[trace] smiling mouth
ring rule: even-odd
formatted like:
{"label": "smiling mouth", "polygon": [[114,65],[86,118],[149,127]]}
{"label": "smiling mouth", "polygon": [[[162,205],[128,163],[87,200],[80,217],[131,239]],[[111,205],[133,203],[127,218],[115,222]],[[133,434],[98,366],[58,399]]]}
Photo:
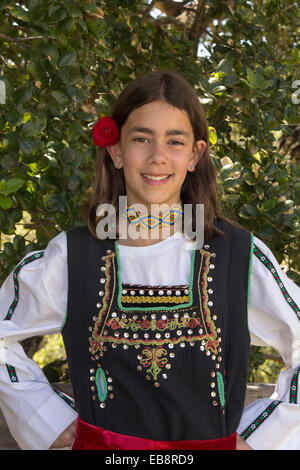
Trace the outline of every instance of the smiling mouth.
{"label": "smiling mouth", "polygon": [[148,180],[155,181],[164,181],[168,179],[168,178],[172,176],[170,173],[168,176],[168,174],[156,176],[152,175],[144,174],[142,174],[143,177]]}
{"label": "smiling mouth", "polygon": [[153,175],[145,174],[141,174],[142,177],[145,184],[146,183],[148,185],[155,186],[153,185],[160,186],[165,184],[169,181],[172,176],[171,174],[159,175]]}

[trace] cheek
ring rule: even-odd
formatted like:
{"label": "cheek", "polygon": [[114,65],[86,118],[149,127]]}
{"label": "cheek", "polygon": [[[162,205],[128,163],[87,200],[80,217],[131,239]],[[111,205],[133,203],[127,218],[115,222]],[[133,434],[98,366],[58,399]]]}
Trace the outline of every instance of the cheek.
{"label": "cheek", "polygon": [[175,170],[179,172],[183,172],[187,171],[190,161],[190,155],[186,155],[188,154],[185,152],[180,152],[180,155],[179,152],[175,159],[173,159],[173,165]]}
{"label": "cheek", "polygon": [[139,169],[141,166],[141,158],[137,158],[136,156],[131,154],[131,155],[123,160],[124,167],[125,167],[129,169]]}
{"label": "cheek", "polygon": [[142,153],[137,149],[129,145],[123,150],[122,151],[122,155],[123,163],[124,167],[131,168],[137,168],[141,165],[142,161]]}

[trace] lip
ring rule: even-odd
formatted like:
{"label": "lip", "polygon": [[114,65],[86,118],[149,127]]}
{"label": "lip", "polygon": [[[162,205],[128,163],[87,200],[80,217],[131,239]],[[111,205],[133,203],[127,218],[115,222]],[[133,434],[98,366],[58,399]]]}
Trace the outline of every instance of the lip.
{"label": "lip", "polygon": [[[172,176],[172,174],[167,175],[166,178],[165,178],[161,180],[152,180],[141,174],[142,177],[144,182],[150,185],[160,185],[164,184],[168,181],[169,181]],[[157,177],[165,176],[166,175],[165,173],[157,174],[149,173],[145,173],[145,175],[147,175]]]}

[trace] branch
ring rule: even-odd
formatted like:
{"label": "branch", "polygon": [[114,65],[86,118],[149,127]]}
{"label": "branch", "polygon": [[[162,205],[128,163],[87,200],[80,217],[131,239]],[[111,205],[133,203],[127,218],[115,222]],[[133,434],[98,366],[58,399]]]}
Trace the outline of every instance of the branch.
{"label": "branch", "polygon": [[22,45],[26,45],[27,48],[27,44],[24,44],[24,42],[39,39],[43,39],[43,36],[39,36],[14,38],[1,34],[0,35],[0,39],[3,39],[7,41],[17,43],[21,43]]}
{"label": "branch", "polygon": [[145,10],[142,17],[143,20],[149,15],[151,11],[154,7],[156,3],[157,0],[152,0]]}
{"label": "branch", "polygon": [[164,14],[169,17],[177,17],[181,15],[184,10],[186,4],[190,2],[190,0],[185,0],[180,2],[171,0],[164,0],[160,1],[156,1],[156,7]]}
{"label": "branch", "polygon": [[213,34],[206,29],[204,31],[207,35],[211,37],[217,42],[218,42],[224,46],[229,48],[237,52],[242,55],[247,55],[247,54],[240,50],[235,47],[233,47],[226,42],[222,41],[222,39],[220,37]]}
{"label": "branch", "polygon": [[176,25],[178,28],[183,29],[184,29],[184,24],[179,20],[173,17],[169,17],[168,16],[164,17],[155,19],[153,17],[152,19],[155,25],[159,27],[159,26],[171,24]]}

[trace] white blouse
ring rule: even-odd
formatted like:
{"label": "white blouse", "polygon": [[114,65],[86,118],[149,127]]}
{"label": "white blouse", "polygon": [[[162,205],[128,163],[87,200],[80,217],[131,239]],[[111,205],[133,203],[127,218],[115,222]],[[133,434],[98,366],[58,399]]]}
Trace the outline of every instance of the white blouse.
{"label": "white blouse", "polygon": [[[68,289],[66,232],[62,232],[51,240],[46,249],[27,254],[5,280],[0,290],[0,405],[11,433],[21,449],[47,450],[65,428],[78,417],[72,407],[53,390],[37,363],[27,357],[19,341],[34,336],[59,333],[65,319]],[[287,367],[279,376],[274,394],[269,398],[258,399],[245,408],[237,431],[241,434],[247,430],[247,443],[254,449],[300,449],[300,393],[299,389],[300,343],[300,288],[285,275],[269,248],[255,236],[254,243],[265,257],[253,255],[252,262],[248,316],[248,323],[252,344],[260,346],[271,346],[279,352]],[[167,239],[153,245],[141,248],[118,244],[121,264],[121,278],[123,283],[150,285],[189,285],[192,250],[187,250],[186,240],[173,235]]]}

